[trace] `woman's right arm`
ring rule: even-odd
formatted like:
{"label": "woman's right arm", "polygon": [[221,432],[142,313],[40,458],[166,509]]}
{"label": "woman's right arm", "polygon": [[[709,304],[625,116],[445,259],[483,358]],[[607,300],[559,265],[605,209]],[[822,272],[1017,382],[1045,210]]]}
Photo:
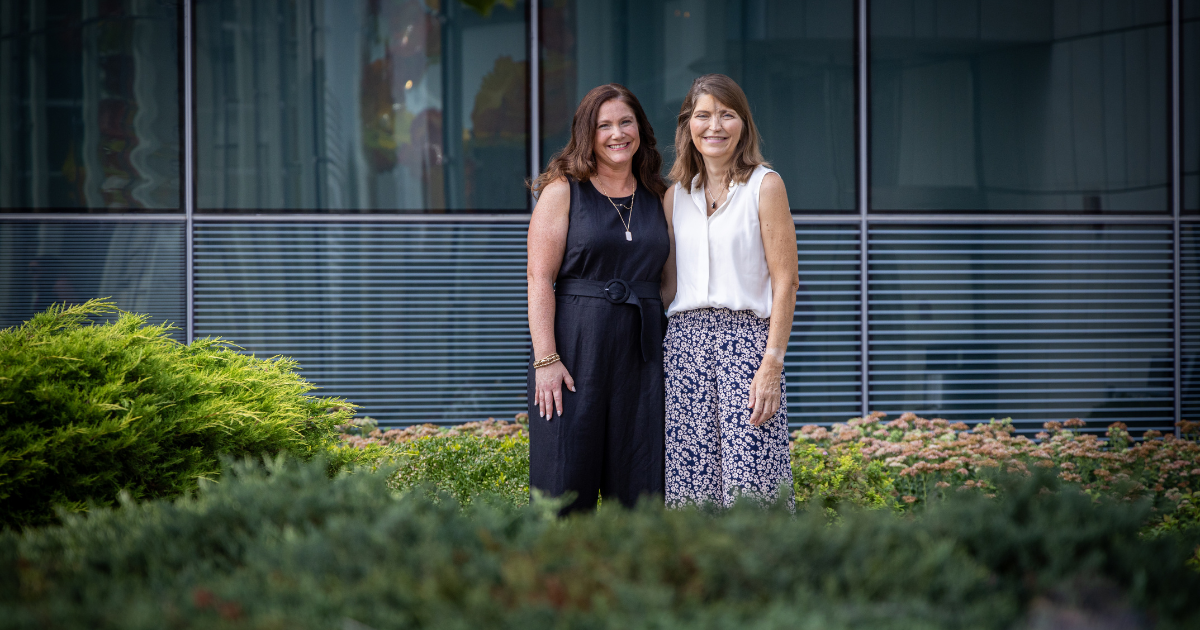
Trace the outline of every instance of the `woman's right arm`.
{"label": "woman's right arm", "polygon": [[[528,319],[535,361],[557,352],[554,331],[556,305],[553,285],[563,260],[569,223],[570,189],[565,179],[549,183],[541,192],[531,218],[527,241],[527,273]],[[571,391],[575,391],[573,379],[560,361],[535,370],[535,399],[541,418],[551,419],[555,411],[562,416],[562,384],[566,385]]]}

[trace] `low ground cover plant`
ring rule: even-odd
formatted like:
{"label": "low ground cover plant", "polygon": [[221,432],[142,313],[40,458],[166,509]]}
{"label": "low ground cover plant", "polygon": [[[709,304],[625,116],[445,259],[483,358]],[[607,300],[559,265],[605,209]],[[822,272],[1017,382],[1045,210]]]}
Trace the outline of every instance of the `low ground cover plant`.
{"label": "low ground cover plant", "polygon": [[436,498],[439,493],[444,493],[460,504],[467,505],[480,495],[488,495],[518,506],[529,503],[529,444],[527,436],[507,435],[496,437],[484,437],[476,435],[456,435],[444,437],[421,437],[403,442],[398,446],[395,462],[396,471],[389,477],[389,487],[397,491],[422,490]]}
{"label": "low ground cover plant", "polygon": [[1200,575],[1184,567],[1178,533],[1151,539],[1136,535],[1151,508],[1147,502],[1092,497],[1046,471],[995,480],[1003,501],[989,500],[980,493],[954,493],[916,514],[898,515],[894,511],[846,509],[831,523],[818,505],[797,514],[742,505],[718,516],[648,503],[633,511],[604,507],[596,515],[556,520],[537,505],[520,507],[484,499],[461,507],[450,496],[390,492],[391,472],[385,469],[328,476],[326,465],[276,461],[235,463],[216,483],[203,483],[197,495],[98,509],[55,526],[0,534],[0,628],[63,627],[114,628],[514,628],[569,627],[594,628],[962,628],[1060,627],[1068,620],[1083,628],[1120,622],[1126,627],[1188,628],[1200,625],[1200,611],[1189,601],[1200,586]]}
{"label": "low ground cover plant", "polygon": [[[1079,431],[1087,425],[1080,419],[1047,423],[1035,441],[1015,434],[1011,421],[995,421],[970,427],[942,419],[925,419],[909,413],[885,423],[883,414],[873,414],[827,428],[813,425],[794,432],[793,462],[818,453],[817,462],[840,461],[857,472],[854,491],[831,495],[859,505],[881,505],[877,498],[890,493],[893,508],[909,511],[964,491],[981,493],[985,498],[995,498],[998,491],[993,479],[998,472],[1028,475],[1037,470],[1052,470],[1062,482],[1073,484],[1089,496],[1146,501],[1150,507],[1141,535],[1152,537],[1168,532],[1200,532],[1200,423],[1180,421],[1180,438],[1148,430],[1141,441],[1133,440],[1123,422],[1109,425],[1105,439]],[[1200,570],[1200,546],[1195,546],[1190,555],[1192,566]]]}
{"label": "low ground cover plant", "polygon": [[[218,339],[203,339],[186,346],[170,339],[171,326],[147,324],[147,316],[119,312],[109,301],[95,300],[80,305],[53,307],[21,325],[0,331],[0,527],[28,527],[55,522],[55,510],[74,512],[115,504],[120,491],[135,499],[177,496],[195,489],[199,480],[220,474],[220,456],[286,453],[301,460],[323,455],[353,411],[345,401],[308,395],[315,387],[296,374],[297,364],[288,358],[257,359]],[[115,316],[109,323],[93,324],[91,319]]]}
{"label": "low ground cover plant", "polygon": [[815,501],[826,509],[834,510],[840,505],[844,504],[873,509],[891,507],[895,502],[894,483],[887,469],[882,462],[869,459],[856,444],[831,451],[816,444],[796,441],[791,445],[791,460],[794,490],[797,502],[802,505]]}
{"label": "low ground cover plant", "polygon": [[1083,491],[1096,495],[1111,494],[1126,498],[1147,497],[1157,510],[1174,511],[1195,489],[1200,477],[1200,423],[1181,422],[1181,439],[1148,430],[1141,442],[1134,442],[1123,423],[1111,424],[1104,439],[1078,431],[1087,425],[1080,419],[1047,423],[1035,441],[1015,434],[1011,422],[1004,420],[970,426],[941,419],[925,419],[909,413],[885,423],[883,414],[873,414],[829,427],[811,425],[794,432],[793,452],[817,449],[830,458],[852,455],[884,466],[901,507],[917,505],[956,491],[979,490],[992,494],[991,476],[997,471],[1028,474],[1032,468],[1054,469],[1063,481],[1079,484]]}
{"label": "low ground cover plant", "polygon": [[[1078,431],[1086,425],[1081,419],[1048,424],[1036,441],[1016,434],[1010,421],[998,421],[970,426],[941,419],[928,420],[908,413],[886,423],[883,414],[873,414],[829,427],[809,426],[794,432],[791,453],[796,496],[800,503],[816,500],[829,509],[843,503],[861,507],[911,509],[956,491],[973,490],[994,495],[991,479],[998,471],[1027,474],[1034,468],[1054,469],[1063,481],[1078,484],[1084,492],[1131,498],[1148,497],[1160,518],[1182,510],[1189,515],[1200,491],[1200,423],[1182,422],[1182,439],[1150,430],[1142,441],[1134,441],[1122,423],[1112,425],[1105,439]],[[454,444],[454,438],[468,437],[482,461],[491,461],[493,448],[523,460],[527,471],[528,428],[528,414],[519,414],[513,422],[489,420],[448,427],[429,424],[382,431],[369,418],[344,425],[341,445],[378,453],[380,457],[404,451],[433,458],[442,444]],[[429,464],[414,482],[451,483],[456,500],[464,500],[470,483],[454,478],[457,466]],[[1189,521],[1174,517],[1175,527]],[[403,446],[420,442],[420,448]]]}
{"label": "low ground cover plant", "polygon": [[[1061,482],[1097,499],[1144,500],[1150,505],[1139,535],[1150,538],[1176,532],[1191,535],[1200,532],[1200,492],[1192,487],[1200,470],[1200,444],[1196,442],[1197,424],[1183,423],[1182,439],[1150,433],[1142,442],[1134,442],[1122,424],[1111,426],[1106,439],[1079,432],[1084,422],[1049,423],[1038,441],[1015,435],[1011,422],[1002,421],[970,426],[939,419],[927,420],[908,413],[887,423],[879,413],[828,428],[813,426],[795,432],[791,450],[795,492],[799,506],[820,506],[832,517],[846,507],[914,511],[966,491],[990,500],[997,498],[997,474],[1031,475],[1041,470],[1056,475]],[[519,506],[528,503],[528,417],[521,413],[513,422],[491,420],[443,428],[431,424],[381,431],[368,418],[343,425],[342,447],[396,466],[389,487],[403,491],[422,486],[435,499],[439,490],[464,505],[486,492]],[[1200,571],[1200,544],[1190,551],[1191,565]]]}
{"label": "low ground cover plant", "polygon": [[379,430],[375,420],[368,417],[354,418],[339,427],[342,432],[339,441],[329,451],[347,466],[367,466],[373,470],[385,465],[393,469],[388,484],[391,489],[401,492],[419,488],[436,501],[443,493],[462,505],[467,505],[482,493],[517,506],[528,504],[530,498],[528,420],[527,414],[518,414],[512,422],[492,419],[452,426],[416,425],[398,429]]}
{"label": "low ground cover plant", "polygon": [[528,437],[528,413],[517,413],[513,421],[505,421],[489,418],[483,421],[469,422],[457,425],[441,426],[429,423],[385,430],[379,429],[376,420],[367,416],[353,418],[338,428],[342,431],[341,440],[347,445],[357,447],[372,445],[391,445],[428,437],[448,437],[469,436],[499,438],[506,437]]}

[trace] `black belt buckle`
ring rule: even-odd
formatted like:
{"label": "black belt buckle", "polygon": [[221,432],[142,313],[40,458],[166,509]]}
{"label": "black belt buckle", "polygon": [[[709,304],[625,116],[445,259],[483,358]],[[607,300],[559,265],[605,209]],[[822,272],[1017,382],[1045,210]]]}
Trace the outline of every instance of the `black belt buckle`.
{"label": "black belt buckle", "polygon": [[612,279],[605,284],[604,293],[606,300],[613,304],[622,304],[627,302],[632,293],[632,289],[628,283],[622,279]]}

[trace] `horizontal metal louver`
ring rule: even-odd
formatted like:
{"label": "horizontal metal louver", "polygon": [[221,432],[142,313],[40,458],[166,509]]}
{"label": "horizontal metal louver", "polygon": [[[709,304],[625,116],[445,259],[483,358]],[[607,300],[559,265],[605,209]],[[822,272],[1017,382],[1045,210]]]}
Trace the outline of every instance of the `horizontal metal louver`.
{"label": "horizontal metal louver", "polygon": [[1180,281],[1181,323],[1180,338],[1182,354],[1181,369],[1181,385],[1182,418],[1194,421],[1200,420],[1200,226],[1185,223],[1181,226],[1180,239],[1181,276]]}
{"label": "horizontal metal louver", "polygon": [[870,407],[890,414],[906,411],[968,422],[1010,417],[1022,432],[1038,431],[1043,422],[1081,417],[1096,431],[1117,420],[1134,428],[1171,430],[1174,411],[1173,372],[1173,272],[1171,227],[1164,225],[1034,225],[1028,226],[986,225],[979,226],[877,225],[869,230]]}
{"label": "horizontal metal louver", "polygon": [[859,229],[857,225],[798,225],[796,229],[799,259],[799,287],[792,333],[785,361],[788,397],[788,416],[791,424],[843,421],[861,414],[861,385]]}
{"label": "horizontal metal louver", "polygon": [[221,336],[262,357],[281,355],[297,358],[307,379],[321,387],[317,394],[345,397],[382,424],[471,421],[491,416],[510,418],[525,407],[526,363],[529,351],[525,294],[525,224],[384,223],[197,223],[195,235],[195,323],[198,336]]}
{"label": "horizontal metal louver", "polygon": [[[19,324],[54,303],[80,303],[92,298],[111,297],[118,308],[149,315],[153,323],[171,322],[181,328],[186,325],[185,288],[184,222],[113,222],[6,221],[0,222],[0,328]],[[180,329],[172,336],[182,341],[186,335]]]}
{"label": "horizontal metal louver", "polygon": [[[364,407],[362,411],[386,425],[426,422],[448,423],[510,416],[525,409],[525,383],[529,341],[526,316],[525,263],[525,225],[510,223],[403,223],[391,224],[198,222],[195,237],[196,336],[222,336],[261,356],[285,355],[299,359],[305,377],[321,387],[320,394],[341,396]],[[842,420],[857,413],[859,392],[857,233],[853,227],[822,226],[796,229],[801,245],[802,289],[787,363],[791,419],[795,422]]]}

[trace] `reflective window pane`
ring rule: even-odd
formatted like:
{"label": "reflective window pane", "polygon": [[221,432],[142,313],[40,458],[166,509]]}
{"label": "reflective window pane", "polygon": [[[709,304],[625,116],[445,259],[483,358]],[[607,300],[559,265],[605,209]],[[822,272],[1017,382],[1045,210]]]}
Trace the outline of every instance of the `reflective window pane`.
{"label": "reflective window pane", "polygon": [[1182,175],[1183,211],[1193,213],[1200,211],[1200,0],[1184,0],[1181,6],[1183,20],[1181,25],[1182,107]]}
{"label": "reflective window pane", "polygon": [[723,72],[738,81],[747,94],[763,139],[763,153],[784,178],[793,209],[823,212],[854,210],[854,0],[646,0],[541,0],[542,150],[543,164],[566,144],[575,106],[592,87],[609,82],[623,83],[637,95],[650,119],[668,171],[673,160],[675,123],[681,103],[694,78],[704,73]]}
{"label": "reflective window pane", "polygon": [[[0,328],[17,325],[56,303],[78,304],[93,298],[109,297],[121,309],[150,315],[153,323],[170,322],[181,328],[186,325],[185,298],[184,222],[58,222],[9,220],[0,222]],[[182,341],[186,335],[179,329],[173,336]]]}
{"label": "reflective window pane", "polygon": [[1167,212],[1169,208],[1169,3],[1143,0],[872,0],[870,6],[871,206],[878,210],[1117,212]]}
{"label": "reflective window pane", "polygon": [[171,0],[115,0],[100,2],[61,0],[6,0],[0,3],[0,212],[179,210],[181,202],[179,76],[178,65],[178,3]]}
{"label": "reflective window pane", "polygon": [[198,206],[202,211],[267,212],[305,211],[356,212],[525,212],[528,208],[524,180],[527,176],[527,31],[525,6],[520,2],[466,2],[450,0],[196,0]]}

